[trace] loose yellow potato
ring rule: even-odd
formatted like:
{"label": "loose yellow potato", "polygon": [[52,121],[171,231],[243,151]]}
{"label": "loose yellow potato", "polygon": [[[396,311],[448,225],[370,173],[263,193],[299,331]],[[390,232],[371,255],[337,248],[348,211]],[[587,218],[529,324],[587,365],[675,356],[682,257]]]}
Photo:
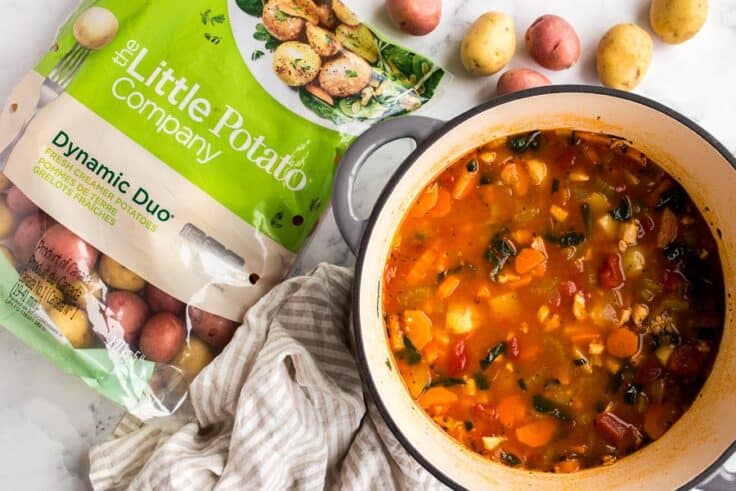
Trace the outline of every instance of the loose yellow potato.
{"label": "loose yellow potato", "polygon": [[625,90],[632,90],[637,86],[645,74],[651,61],[653,45],[650,35],[642,28],[634,24],[618,24],[610,29],[602,38],[597,48],[597,70],[601,82],[608,87]]}
{"label": "loose yellow potato", "polygon": [[655,33],[666,43],[677,44],[684,42],[696,35],[703,26],[706,20],[708,11],[708,0],[652,0],[650,8],[650,24]]}
{"label": "loose yellow potato", "polygon": [[516,36],[513,18],[508,14],[496,12],[489,12],[478,18],[470,27],[466,33],[461,45],[461,60],[465,68],[471,73],[477,75],[491,75],[502,69],[512,58],[516,49]]}
{"label": "loose yellow potato", "polygon": [[5,257],[6,260],[15,268],[17,268],[17,261],[11,250],[8,247],[4,246],[0,246],[0,254]]}
{"label": "loose yellow potato", "polygon": [[85,312],[75,306],[69,305],[62,305],[57,308],[53,308],[49,309],[49,317],[56,326],[75,348],[88,348],[94,346],[94,336],[87,316]]}
{"label": "loose yellow potato", "polygon": [[4,239],[12,235],[15,228],[16,223],[16,219],[14,215],[4,200],[0,200],[0,239]]}
{"label": "loose yellow potato", "polygon": [[142,290],[145,285],[145,280],[136,274],[113,259],[107,256],[103,256],[99,265],[99,274],[103,281],[112,288],[135,292]]}
{"label": "loose yellow potato", "polygon": [[182,370],[184,378],[191,382],[202,369],[212,361],[213,355],[211,348],[205,343],[195,336],[191,336],[188,343],[185,343],[179,352],[172,361],[172,364]]}

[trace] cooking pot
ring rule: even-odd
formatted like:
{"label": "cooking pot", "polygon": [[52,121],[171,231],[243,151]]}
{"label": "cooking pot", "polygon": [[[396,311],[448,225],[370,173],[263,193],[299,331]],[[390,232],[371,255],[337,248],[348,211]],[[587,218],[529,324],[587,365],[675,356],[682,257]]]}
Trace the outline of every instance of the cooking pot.
{"label": "cooking pot", "polygon": [[[733,285],[736,275],[736,160],[717,140],[689,119],[660,104],[640,96],[604,88],[571,85],[542,87],[499,97],[446,123],[419,116],[402,117],[375,126],[357,139],[342,158],[334,183],[333,206],[339,230],[357,256],[353,298],[353,326],[357,355],[364,382],[389,427],[405,448],[428,470],[450,487],[474,489],[674,489],[691,487],[721,465],[736,448],[736,330],[734,312]],[[680,182],[689,193],[707,221],[717,241],[727,287],[725,329],[713,371],[692,406],[662,438],[609,466],[598,467],[571,474],[553,474],[515,469],[491,461],[461,446],[442,430],[413,401],[403,383],[390,350],[382,316],[382,279],[392,240],[406,212],[421,191],[450,164],[470,150],[501,135],[564,127],[614,134],[632,142]],[[418,147],[400,166],[383,190],[368,220],[357,219],[352,203],[352,192],[359,169],[376,149],[392,140],[412,138]]]}

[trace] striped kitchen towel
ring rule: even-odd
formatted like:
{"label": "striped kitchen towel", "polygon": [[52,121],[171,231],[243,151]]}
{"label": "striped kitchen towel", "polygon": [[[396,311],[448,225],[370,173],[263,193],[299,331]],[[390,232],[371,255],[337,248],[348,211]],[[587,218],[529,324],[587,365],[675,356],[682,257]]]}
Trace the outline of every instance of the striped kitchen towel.
{"label": "striped kitchen towel", "polygon": [[144,424],[127,417],[118,428],[115,439],[92,448],[90,478],[94,490],[132,489],[137,490],[233,489],[298,490],[345,489],[369,490],[418,489],[439,489],[443,486],[418,464],[402,449],[364,393],[348,338],[352,272],[334,265],[320,265],[312,274],[288,280],[274,289],[247,313],[243,324],[225,350],[199,375],[190,388],[191,403],[196,419],[184,423]]}

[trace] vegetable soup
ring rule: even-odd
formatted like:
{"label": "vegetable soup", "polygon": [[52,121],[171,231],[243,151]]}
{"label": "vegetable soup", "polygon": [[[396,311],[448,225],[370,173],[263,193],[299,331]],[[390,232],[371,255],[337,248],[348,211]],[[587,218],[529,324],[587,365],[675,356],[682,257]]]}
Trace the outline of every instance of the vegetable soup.
{"label": "vegetable soup", "polygon": [[483,456],[510,466],[543,471],[568,472],[611,463],[661,437],[692,404],[709,373],[719,345],[724,321],[723,279],[716,243],[700,212],[679,184],[647,157],[621,139],[602,134],[559,130],[528,133],[493,141],[462,157],[431,182],[411,207],[394,240],[384,275],[382,302],[389,344],[409,392],[426,413],[454,439]]}

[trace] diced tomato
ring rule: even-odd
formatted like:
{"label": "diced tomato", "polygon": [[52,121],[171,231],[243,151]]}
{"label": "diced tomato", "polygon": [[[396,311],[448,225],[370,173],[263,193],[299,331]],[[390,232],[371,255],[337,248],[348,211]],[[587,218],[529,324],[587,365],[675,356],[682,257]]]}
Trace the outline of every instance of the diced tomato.
{"label": "diced tomato", "polygon": [[661,376],[663,372],[663,368],[657,357],[650,356],[638,366],[634,379],[637,384],[642,385],[647,385],[653,382]]}
{"label": "diced tomato", "polygon": [[608,441],[616,446],[620,452],[622,451],[636,447],[642,442],[638,431],[635,426],[627,422],[612,412],[606,412],[595,417],[594,422],[595,427],[602,436]]}
{"label": "diced tomato", "polygon": [[667,361],[667,370],[672,373],[679,376],[693,376],[700,372],[702,368],[701,364],[704,362],[707,354],[701,351],[693,344],[686,344],[676,347]]}
{"label": "diced tomato", "polygon": [[599,270],[598,275],[599,283],[603,288],[612,289],[620,287],[624,282],[624,274],[621,265],[621,259],[619,254],[610,254],[604,261]]}
{"label": "diced tomato", "polygon": [[558,289],[561,296],[563,300],[568,301],[573,298],[577,291],[577,285],[573,281],[567,280],[566,281],[562,281],[559,285]]}
{"label": "diced tomato", "polygon": [[454,183],[455,179],[455,177],[453,173],[448,170],[448,171],[443,172],[438,178],[438,182],[443,186],[447,188],[451,188]]}
{"label": "diced tomato", "polygon": [[467,356],[465,340],[460,340],[455,343],[450,352],[448,363],[448,373],[453,376],[458,376],[462,374],[466,367],[467,363]]}
{"label": "diced tomato", "polygon": [[556,158],[556,163],[564,168],[568,168],[572,167],[575,163],[576,155],[576,150],[572,147],[567,147],[558,154]]}
{"label": "diced tomato", "polygon": [[514,335],[509,341],[507,345],[507,352],[510,359],[515,360],[519,358],[520,351],[518,338]]}
{"label": "diced tomato", "polygon": [[669,292],[673,292],[678,290],[680,286],[685,280],[679,271],[669,269],[665,269],[663,273],[662,284],[664,289]]}

